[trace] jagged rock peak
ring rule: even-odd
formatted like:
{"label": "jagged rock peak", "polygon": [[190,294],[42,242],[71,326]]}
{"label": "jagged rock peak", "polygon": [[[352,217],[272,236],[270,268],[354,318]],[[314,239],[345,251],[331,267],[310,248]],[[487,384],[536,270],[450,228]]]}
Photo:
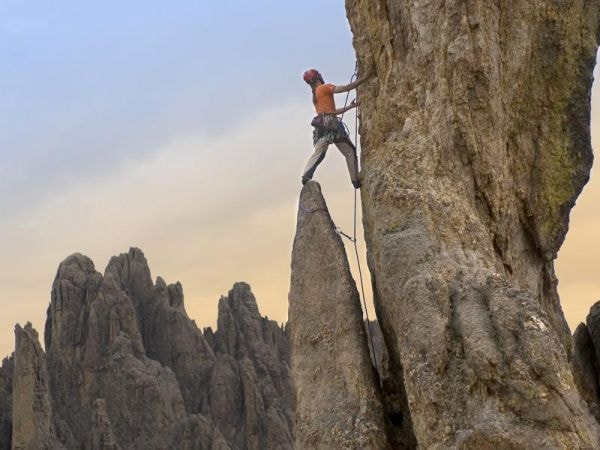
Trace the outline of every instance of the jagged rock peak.
{"label": "jagged rock peak", "polygon": [[573,335],[574,347],[572,366],[574,377],[581,394],[595,418],[600,424],[600,300],[591,307],[586,319],[586,324],[582,323],[578,326]]}
{"label": "jagged rock peak", "polygon": [[85,309],[89,307],[90,299],[96,295],[102,279],[102,275],[96,271],[93,262],[87,256],[77,253],[68,257],[60,264],[53,284],[51,298],[45,330],[45,349],[50,355],[53,351],[69,346],[83,344],[85,333],[79,320]]}
{"label": "jagged rock peak", "polygon": [[253,318],[259,318],[260,315],[255,297],[252,292],[250,285],[244,282],[236,282],[225,298],[229,299],[229,304],[234,314],[243,317],[247,314]]}
{"label": "jagged rock peak", "polygon": [[[147,356],[141,332],[142,324],[136,306],[143,303],[143,295],[152,292],[144,277],[146,263],[139,260],[144,257],[132,250],[133,260],[119,271],[117,262],[113,259],[103,276],[95,270],[92,261],[78,253],[69,257],[60,265],[53,287],[46,328],[48,355],[49,384],[55,413],[70,429],[76,446],[88,445],[100,436],[109,437],[106,421],[100,417],[105,416],[112,426],[112,432],[121,447],[158,446],[169,446],[180,423],[186,418],[181,389],[172,371]],[[98,399],[103,399],[105,407],[99,417]],[[145,395],[138,395],[141,389]]]}
{"label": "jagged rock peak", "polygon": [[46,448],[59,449],[65,448],[62,443],[58,440],[54,414],[49,389],[45,354],[40,345],[37,331],[33,329],[31,323],[28,322],[23,329],[19,324],[15,328],[16,347],[15,351],[13,395],[13,417],[12,446],[13,450]]}
{"label": "jagged rock peak", "polygon": [[590,338],[593,344],[593,348],[595,353],[596,360],[600,362],[600,300],[591,307],[589,312],[586,318],[586,322],[587,328],[589,332]]}
{"label": "jagged rock peak", "polygon": [[10,357],[4,358],[0,367],[0,450],[10,450],[12,438],[12,394],[13,386],[14,364],[14,352]]}
{"label": "jagged rock peak", "polygon": [[261,318],[255,298],[248,284],[243,282],[237,282],[229,292],[228,296],[224,296],[219,300],[218,315],[218,321],[216,337],[217,349],[222,352],[234,355],[238,352],[241,354],[247,354],[250,350],[245,344],[246,337],[253,341],[262,340],[261,322]]}
{"label": "jagged rock peak", "polygon": [[383,410],[377,386],[376,376],[370,358],[358,292],[350,271],[346,254],[340,236],[336,233],[319,185],[311,181],[304,186],[300,195],[296,234],[292,254],[292,269],[289,299],[289,319],[291,326],[292,367],[296,397],[296,435],[295,448],[357,448],[384,449],[389,447]]}
{"label": "jagged rock peak", "polygon": [[[218,423],[224,423],[223,433],[228,440],[259,449],[292,449],[294,425],[292,389],[288,339],[277,323],[260,316],[255,297],[247,283],[236,283],[226,296],[220,298],[218,324],[215,334],[208,328],[204,334],[214,345],[217,357],[211,380],[210,396],[213,414]],[[240,409],[240,403],[246,407]]]}
{"label": "jagged rock peak", "polygon": [[152,280],[150,271],[147,260],[143,252],[139,248],[131,247],[127,253],[123,253],[117,256],[112,257],[109,262],[106,269],[106,273],[110,272],[117,276],[122,285],[128,285],[132,288],[140,287],[145,288],[152,285]]}
{"label": "jagged rock peak", "polygon": [[[598,372],[598,361],[596,356],[594,343],[590,334],[588,326],[582,322],[576,329],[573,335],[574,347],[573,357],[571,362],[574,378],[580,393],[587,404],[590,411],[599,423],[600,421],[600,390]],[[587,318],[594,320],[591,316]]]}
{"label": "jagged rock peak", "polygon": [[[230,330],[235,334],[235,348],[245,348],[245,353],[223,351],[216,356],[212,344],[223,331],[216,330],[209,343],[185,311],[182,284],[167,284],[160,276],[153,285],[147,261],[140,250],[132,248],[129,252],[111,259],[103,275],[97,272],[91,260],[80,254],[71,255],[60,264],[53,286],[46,324],[47,357],[42,350],[30,325],[16,330],[17,344],[15,355],[15,396],[11,397],[13,371],[10,360],[5,361],[0,371],[0,444],[11,438],[19,448],[83,448],[95,450],[166,448],[226,450],[234,448],[252,450],[291,449],[293,439],[293,403],[287,338],[278,325],[261,317],[248,284],[236,284],[231,292]],[[3,429],[10,426],[10,407],[17,420],[12,436]]]}

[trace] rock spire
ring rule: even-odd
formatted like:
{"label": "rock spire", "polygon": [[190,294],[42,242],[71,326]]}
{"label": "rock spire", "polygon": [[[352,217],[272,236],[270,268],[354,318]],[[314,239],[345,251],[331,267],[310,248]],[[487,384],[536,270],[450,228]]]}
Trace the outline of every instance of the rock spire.
{"label": "rock spire", "polygon": [[296,234],[293,247],[291,285],[289,296],[289,318],[291,325],[292,370],[294,375],[297,404],[296,411],[296,449],[310,448],[321,449],[341,448],[382,449],[389,448],[386,436],[386,427],[377,378],[370,359],[358,292],[350,271],[345,251],[340,236],[336,233],[318,184],[309,181],[301,191]]}

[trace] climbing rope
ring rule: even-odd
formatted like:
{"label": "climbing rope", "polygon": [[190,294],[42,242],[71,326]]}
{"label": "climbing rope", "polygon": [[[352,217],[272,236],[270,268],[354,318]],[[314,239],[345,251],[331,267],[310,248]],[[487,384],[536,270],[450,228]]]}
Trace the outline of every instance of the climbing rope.
{"label": "climbing rope", "polygon": [[[373,341],[372,332],[366,301],[363,278],[357,242],[357,193],[358,189],[354,189],[354,202],[353,225],[353,236],[350,236],[342,231],[342,229],[334,224],[334,228],[337,233],[346,238],[353,243],[355,252],[357,266],[359,274],[362,302],[365,312],[371,351],[375,368],[379,375],[380,381],[383,374],[379,369]],[[358,137],[358,115],[359,117],[358,107],[355,107],[355,114],[354,145],[358,154],[358,146],[359,142]],[[358,61],[355,67],[355,71],[350,80],[350,82],[357,78],[358,66]],[[350,92],[348,92],[345,100],[344,107],[346,107],[349,99]],[[342,120],[344,113],[342,113],[340,120]]]}
{"label": "climbing rope", "polygon": [[[355,69],[353,75],[351,76],[350,83],[352,83],[358,76],[358,61],[356,61],[355,65]],[[347,91],[347,93],[344,104],[344,107],[346,107],[349,99],[350,93],[350,91]],[[342,121],[345,113],[345,110],[341,115],[339,120]],[[357,133],[355,133],[355,148],[357,143],[356,139]],[[356,114],[356,123],[358,119],[358,114]]]}

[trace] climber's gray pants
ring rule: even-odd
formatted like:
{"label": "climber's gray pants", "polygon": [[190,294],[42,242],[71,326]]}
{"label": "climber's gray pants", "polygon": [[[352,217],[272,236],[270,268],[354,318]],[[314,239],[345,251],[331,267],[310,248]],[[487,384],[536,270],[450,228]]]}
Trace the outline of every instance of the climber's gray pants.
{"label": "climber's gray pants", "polygon": [[[313,154],[310,157],[304,169],[303,178],[311,179],[318,165],[321,163],[325,156],[330,143],[329,139],[322,138],[317,141]],[[334,143],[344,156],[346,160],[347,165],[351,180],[356,183],[359,179],[357,157],[355,148],[349,140],[345,140]]]}

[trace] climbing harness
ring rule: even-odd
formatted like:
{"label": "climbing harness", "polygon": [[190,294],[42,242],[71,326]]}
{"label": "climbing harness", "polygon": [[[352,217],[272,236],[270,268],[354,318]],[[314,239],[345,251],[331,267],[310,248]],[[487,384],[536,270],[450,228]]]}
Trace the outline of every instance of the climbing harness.
{"label": "climbing harness", "polygon": [[[380,381],[383,374],[379,369],[373,341],[372,332],[366,301],[362,272],[359,255],[357,241],[357,193],[358,189],[354,189],[354,202],[353,225],[353,236],[350,236],[339,227],[334,224],[334,230],[341,236],[346,238],[353,243],[355,252],[357,266],[359,274],[362,302],[365,312],[371,351],[375,368],[379,375]],[[354,145],[355,149],[358,149],[358,107],[355,108],[355,114]],[[358,66],[358,62],[356,62],[355,71],[350,80],[350,83],[357,78]],[[348,90],[344,105],[346,108],[350,93]],[[344,113],[341,114],[340,121],[342,121]],[[346,125],[342,123],[347,130]]]}

